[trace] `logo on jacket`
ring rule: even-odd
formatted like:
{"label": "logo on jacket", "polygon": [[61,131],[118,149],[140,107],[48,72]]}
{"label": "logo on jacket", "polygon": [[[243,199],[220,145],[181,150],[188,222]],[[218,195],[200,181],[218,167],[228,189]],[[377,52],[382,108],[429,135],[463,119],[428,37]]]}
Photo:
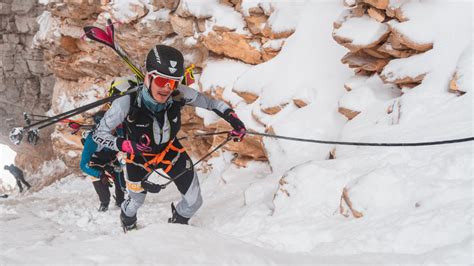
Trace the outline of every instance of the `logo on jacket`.
{"label": "logo on jacket", "polygon": [[176,116],[173,120],[172,118],[172,122],[177,123],[178,119]]}
{"label": "logo on jacket", "polygon": [[149,126],[149,123],[145,123],[147,124],[136,124],[137,127],[141,127],[144,128]]}

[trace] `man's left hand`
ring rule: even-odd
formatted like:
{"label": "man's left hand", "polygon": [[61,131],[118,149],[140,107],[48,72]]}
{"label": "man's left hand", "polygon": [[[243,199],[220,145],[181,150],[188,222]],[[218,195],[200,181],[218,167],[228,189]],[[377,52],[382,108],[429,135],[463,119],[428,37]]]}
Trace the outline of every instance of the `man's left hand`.
{"label": "man's left hand", "polygon": [[233,128],[233,130],[229,132],[229,133],[228,137],[232,139],[234,142],[238,142],[242,141],[246,133],[246,128],[244,124],[239,118],[235,112],[231,109],[229,109],[226,113],[225,115],[226,119],[230,124]]}

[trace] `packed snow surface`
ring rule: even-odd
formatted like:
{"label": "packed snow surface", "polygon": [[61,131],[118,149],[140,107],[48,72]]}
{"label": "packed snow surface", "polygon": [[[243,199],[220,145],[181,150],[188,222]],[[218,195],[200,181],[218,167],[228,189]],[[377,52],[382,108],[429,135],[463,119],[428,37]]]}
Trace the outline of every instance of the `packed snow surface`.
{"label": "packed snow surface", "polygon": [[[171,186],[158,194],[149,194],[138,212],[138,230],[124,234],[119,224],[119,208],[113,207],[103,214],[96,211],[99,203],[90,180],[81,176],[71,175],[38,192],[11,192],[9,199],[0,198],[0,264],[120,264],[217,264],[221,265],[250,264],[401,264],[473,264],[473,142],[421,147],[372,147],[323,145],[264,138],[263,142],[269,158],[269,163],[251,163],[244,169],[231,164],[233,154],[226,152],[208,162],[212,167],[211,171],[198,170],[204,201],[203,206],[190,221],[190,226],[167,224],[171,202],[177,202],[181,195]],[[266,63],[252,66],[232,61],[210,61],[201,76],[204,90],[213,93],[220,87],[224,90],[223,94],[250,129],[263,132],[264,126],[253,121],[253,116],[280,135],[303,138],[363,142],[418,142],[446,140],[473,136],[473,105],[471,91],[465,89],[472,87],[472,3],[438,1],[432,0],[413,3],[403,8],[411,19],[396,26],[406,34],[413,35],[419,30],[428,30],[416,40],[422,42],[433,41],[433,49],[417,56],[393,61],[383,71],[392,79],[426,74],[422,84],[401,94],[375,76],[364,79],[351,78],[351,71],[338,62],[346,51],[332,40],[332,23],[343,10],[342,1],[299,1],[293,10],[281,10],[280,19],[300,11],[298,23],[293,22],[295,33],[286,40],[279,55]],[[461,81],[460,86],[469,92],[460,97],[447,92],[448,83],[457,70]],[[259,5],[266,12],[281,1],[242,1],[246,9]],[[349,122],[336,111],[340,105],[362,111]],[[340,198],[345,189],[354,209],[363,216],[356,219]],[[234,92],[252,92],[260,97],[248,105]],[[47,179],[55,168],[63,169],[64,165],[58,161],[47,167],[42,176],[27,178]],[[263,113],[261,109],[280,105],[283,109],[274,116]],[[197,1],[187,0],[189,11],[207,15],[199,6],[193,6]],[[309,104],[300,109],[291,101],[295,98],[304,99]],[[61,108],[76,106],[64,97],[59,97]],[[218,118],[201,110],[200,115],[210,122]],[[222,20],[229,25],[239,25],[238,20]],[[218,1],[207,0],[204,4],[216,6]],[[363,24],[371,28],[372,22],[358,21]],[[352,88],[351,92],[344,91],[344,84]],[[89,95],[84,95],[83,103],[88,103]],[[428,11],[444,16],[429,16]],[[335,159],[328,160],[330,150]],[[402,1],[391,1],[392,6]],[[275,25],[280,25],[275,14]]]}

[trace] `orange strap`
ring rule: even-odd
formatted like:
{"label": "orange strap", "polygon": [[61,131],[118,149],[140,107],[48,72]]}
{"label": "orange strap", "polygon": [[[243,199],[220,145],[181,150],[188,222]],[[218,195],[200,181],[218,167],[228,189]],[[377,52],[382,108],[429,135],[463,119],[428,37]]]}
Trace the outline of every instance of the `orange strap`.
{"label": "orange strap", "polygon": [[[164,158],[169,151],[171,150],[180,153],[184,152],[186,150],[183,148],[178,148],[173,145],[173,141],[170,141],[168,145],[166,147],[161,153],[157,154],[143,153],[142,155],[146,157],[153,157],[153,158],[143,164],[144,168],[149,172],[153,171],[147,166],[152,165],[157,165],[161,163],[168,165],[164,171],[166,173],[167,173],[171,170],[173,165],[171,161],[169,160],[164,160]],[[129,159],[124,160],[128,163],[130,163],[134,162],[135,154],[131,154]]]}

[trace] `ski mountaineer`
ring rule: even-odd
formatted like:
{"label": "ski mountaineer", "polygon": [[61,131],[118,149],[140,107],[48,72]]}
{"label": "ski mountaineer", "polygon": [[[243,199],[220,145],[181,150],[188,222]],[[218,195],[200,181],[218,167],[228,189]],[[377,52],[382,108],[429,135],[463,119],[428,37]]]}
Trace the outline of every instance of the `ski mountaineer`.
{"label": "ski mountaineer", "polygon": [[[117,158],[117,151],[105,147],[101,147],[92,140],[92,132],[82,139],[84,147],[81,158],[80,167],[82,171],[91,177],[94,188],[98,195],[100,201],[99,212],[107,212],[110,201],[110,193],[109,188],[111,185],[109,179],[113,179],[115,186],[115,203],[119,208],[124,200],[125,179],[124,181],[122,168],[118,159]],[[100,111],[94,115],[94,122],[97,126],[106,111]],[[124,135],[120,133],[124,130],[119,125],[116,130],[116,135]]]}
{"label": "ski mountaineer", "polygon": [[27,189],[30,189],[31,185],[24,179],[24,175],[22,170],[17,167],[13,164],[8,165],[10,166],[6,165],[5,164],[4,169],[9,171],[15,178],[17,182],[19,189],[21,194],[23,191],[22,182],[25,186],[26,184]]}
{"label": "ski mountaineer", "polygon": [[[120,218],[124,230],[136,229],[137,211],[144,202],[147,192],[156,193],[161,190],[161,186],[150,182],[144,177],[154,169],[161,168],[172,179],[183,197],[177,205],[171,204],[172,217],[167,221],[173,223],[188,224],[188,221],[202,205],[202,199],[198,178],[194,170],[192,161],[176,137],[181,125],[180,112],[184,105],[188,105],[207,109],[213,111],[228,122],[234,128],[228,135],[236,141],[241,141],[246,133],[246,129],[243,123],[229,106],[221,101],[211,99],[191,88],[181,84],[184,73],[184,60],[181,52],[169,46],[157,45],[147,53],[145,65],[146,70],[144,82],[136,94],[127,95],[115,100],[103,118],[93,136],[94,141],[111,149],[127,153],[127,176],[126,185],[129,196],[122,205]],[[115,137],[112,133],[115,127],[123,123],[126,137]],[[174,181],[173,179],[184,171],[186,172]]]}

